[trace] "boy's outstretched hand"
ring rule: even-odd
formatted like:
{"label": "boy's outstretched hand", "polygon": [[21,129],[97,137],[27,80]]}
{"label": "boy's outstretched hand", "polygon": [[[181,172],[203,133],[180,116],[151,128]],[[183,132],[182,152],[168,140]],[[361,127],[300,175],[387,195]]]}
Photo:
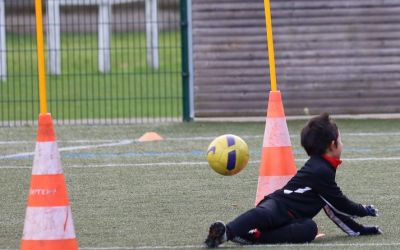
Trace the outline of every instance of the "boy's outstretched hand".
{"label": "boy's outstretched hand", "polygon": [[372,235],[381,234],[383,233],[381,229],[377,226],[363,226],[363,228],[360,232],[360,235]]}
{"label": "boy's outstretched hand", "polygon": [[364,207],[366,211],[368,216],[372,216],[374,217],[379,216],[378,212],[380,211],[373,206],[374,205],[364,205]]}
{"label": "boy's outstretched hand", "polygon": [[[372,235],[381,234],[383,233],[381,229],[377,226],[363,226],[362,230],[360,231],[360,235]],[[372,216],[374,217],[379,216],[378,212],[380,212],[372,205],[364,205],[364,207],[366,211],[368,216]]]}

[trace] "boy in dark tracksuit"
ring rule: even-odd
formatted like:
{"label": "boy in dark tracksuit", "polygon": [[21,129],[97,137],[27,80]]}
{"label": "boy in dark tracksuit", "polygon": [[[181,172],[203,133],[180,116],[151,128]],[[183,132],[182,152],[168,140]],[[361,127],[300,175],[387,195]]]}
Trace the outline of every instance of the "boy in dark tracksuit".
{"label": "boy in dark tracksuit", "polygon": [[310,120],[301,133],[301,144],[306,151],[310,158],[291,180],[282,188],[268,195],[254,208],[242,214],[226,225],[219,220],[210,226],[209,233],[205,242],[206,246],[210,248],[216,247],[224,242],[229,240],[242,244],[304,243],[313,241],[318,233],[317,224],[311,219],[323,209],[329,218],[346,233],[351,236],[380,234],[381,230],[376,226],[363,226],[352,219],[356,217],[377,216],[378,210],[371,205],[362,205],[349,200],[341,191],[335,181],[336,168],[341,164],[340,158],[343,146],[338,128],[334,122],[330,119],[329,115],[325,113]]}

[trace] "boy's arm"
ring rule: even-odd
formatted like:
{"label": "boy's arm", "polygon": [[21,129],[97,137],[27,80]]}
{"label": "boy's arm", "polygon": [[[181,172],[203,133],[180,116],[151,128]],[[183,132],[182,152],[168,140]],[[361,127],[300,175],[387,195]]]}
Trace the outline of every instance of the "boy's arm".
{"label": "boy's arm", "polygon": [[376,216],[378,211],[372,207],[374,206],[365,206],[361,204],[353,202],[344,195],[340,189],[335,181],[334,173],[328,173],[324,172],[317,175],[314,181],[315,185],[313,189],[317,192],[327,205],[337,212],[349,217],[353,217]]}
{"label": "boy's arm", "polygon": [[366,226],[359,224],[349,217],[335,212],[329,205],[325,205],[324,210],[327,216],[342,230],[347,234],[350,236],[368,235],[381,234],[382,234],[382,232],[378,226]]}

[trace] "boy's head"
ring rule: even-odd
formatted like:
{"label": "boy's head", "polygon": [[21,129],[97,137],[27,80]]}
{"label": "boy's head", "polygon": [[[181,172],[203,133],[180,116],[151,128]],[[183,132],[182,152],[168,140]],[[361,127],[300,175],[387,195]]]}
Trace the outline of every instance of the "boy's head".
{"label": "boy's head", "polygon": [[340,146],[340,151],[338,155],[334,155],[337,157],[340,157],[341,149],[342,145],[338,128],[334,121],[330,119],[329,114],[324,113],[311,119],[307,124],[301,131],[301,144],[309,156],[318,155],[323,155],[327,153],[332,150],[339,150]]}

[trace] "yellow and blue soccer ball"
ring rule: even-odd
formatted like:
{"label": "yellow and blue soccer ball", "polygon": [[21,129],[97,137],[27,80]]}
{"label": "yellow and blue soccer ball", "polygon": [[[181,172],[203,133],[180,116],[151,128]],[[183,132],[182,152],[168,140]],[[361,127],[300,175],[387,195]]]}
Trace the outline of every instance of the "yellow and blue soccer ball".
{"label": "yellow and blue soccer ball", "polygon": [[208,147],[207,154],[207,159],[210,166],[213,170],[222,175],[234,175],[241,171],[247,165],[249,158],[249,152],[248,147],[245,141],[239,137],[235,135],[230,134],[226,134],[218,137],[214,139]]}

